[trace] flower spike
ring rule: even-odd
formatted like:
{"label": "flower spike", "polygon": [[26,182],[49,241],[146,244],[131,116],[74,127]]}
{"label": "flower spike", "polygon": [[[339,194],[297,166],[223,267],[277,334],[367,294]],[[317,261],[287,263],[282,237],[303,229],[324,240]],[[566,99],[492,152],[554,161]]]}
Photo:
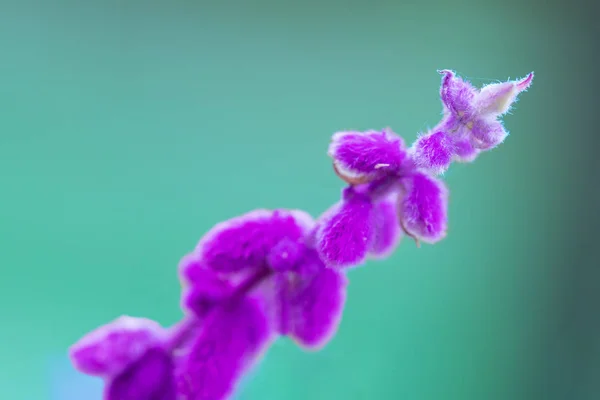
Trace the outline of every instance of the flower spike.
{"label": "flower spike", "polygon": [[186,317],[167,330],[152,320],[124,316],[87,334],[69,349],[71,361],[80,372],[105,379],[104,400],[227,400],[234,393],[243,374],[255,365],[274,340],[288,337],[305,350],[319,350],[329,343],[338,331],[343,315],[348,287],[346,272],[370,259],[380,259],[391,255],[405,235],[418,243],[434,243],[444,238],[448,230],[448,189],[437,176],[444,173],[454,161],[469,162],[503,142],[508,135],[500,118],[508,113],[520,94],[532,85],[533,73],[519,80],[489,84],[479,89],[449,69],[437,71],[443,76],[439,92],[443,108],[443,118],[433,129],[420,135],[408,150],[402,138],[391,130],[345,131],[333,134],[328,150],[335,172],[347,185],[341,192],[341,199],[316,220],[301,210],[256,210],[217,224],[202,237],[196,247],[180,261],[178,272],[183,288],[179,301]]}

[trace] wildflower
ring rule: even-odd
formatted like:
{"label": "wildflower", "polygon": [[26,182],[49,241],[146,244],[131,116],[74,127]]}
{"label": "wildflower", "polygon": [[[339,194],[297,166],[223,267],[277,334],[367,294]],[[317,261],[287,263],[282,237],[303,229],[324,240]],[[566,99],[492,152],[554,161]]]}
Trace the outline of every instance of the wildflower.
{"label": "wildflower", "polygon": [[455,75],[452,70],[441,70],[442,80],[440,94],[444,110],[444,116],[440,123],[429,133],[419,138],[412,147],[412,157],[417,166],[438,174],[444,172],[450,164],[452,159],[465,162],[473,161],[480,152],[492,149],[504,141],[508,134],[499,118],[510,110],[518,95],[529,88],[533,79],[533,72],[523,79],[486,85],[480,90],[476,89],[468,82]]}

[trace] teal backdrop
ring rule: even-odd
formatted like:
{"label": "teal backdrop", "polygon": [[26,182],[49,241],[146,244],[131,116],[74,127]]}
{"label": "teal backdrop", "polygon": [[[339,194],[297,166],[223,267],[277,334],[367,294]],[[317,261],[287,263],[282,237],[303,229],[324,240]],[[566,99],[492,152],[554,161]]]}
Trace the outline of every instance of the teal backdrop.
{"label": "teal backdrop", "polygon": [[236,398],[268,400],[406,399],[423,400],[539,399],[590,400],[600,398],[600,277],[597,258],[598,150],[598,6],[582,2],[462,1],[451,2],[351,1],[54,1],[0,1],[0,398],[8,400],[99,400],[98,384],[80,384],[78,376],[66,371],[66,349],[84,333],[123,314],[151,317],[168,326],[180,318],[177,262],[213,224],[256,208],[302,208],[316,216],[339,198],[341,186],[325,153],[332,133],[338,130],[391,127],[409,142],[440,119],[438,68],[452,68],[478,85],[537,72],[533,85],[504,120],[511,134],[503,145],[469,165],[454,165],[444,177],[451,189],[448,236],[443,242],[418,248],[406,239],[391,258],[352,271],[346,310],[337,336],[321,353],[305,353],[288,340],[279,341],[243,384]]}

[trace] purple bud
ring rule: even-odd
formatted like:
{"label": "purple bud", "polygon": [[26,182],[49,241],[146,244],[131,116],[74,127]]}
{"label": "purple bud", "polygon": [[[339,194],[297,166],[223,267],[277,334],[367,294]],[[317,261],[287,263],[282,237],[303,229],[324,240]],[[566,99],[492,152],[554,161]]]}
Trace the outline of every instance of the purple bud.
{"label": "purple bud", "polygon": [[76,369],[88,375],[107,377],[115,376],[143,356],[147,350],[160,344],[164,337],[165,331],[158,323],[148,319],[123,316],[87,334],[70,348],[70,357]]}
{"label": "purple bud", "polygon": [[322,348],[331,338],[335,333],[340,322],[345,301],[347,280],[343,274],[335,270],[323,266],[317,273],[304,281],[299,282],[290,296],[290,302],[288,314],[290,319],[290,335],[303,347],[316,350]]}
{"label": "purple bud", "polygon": [[208,232],[198,245],[196,252],[206,268],[221,272],[236,272],[246,269],[259,268],[264,266],[268,255],[272,248],[284,238],[294,241],[299,240],[305,236],[306,220],[298,220],[297,213],[281,210],[272,211],[258,210],[219,224]]}
{"label": "purple bud", "polygon": [[125,371],[109,381],[105,393],[105,400],[176,400],[176,387],[173,373],[174,369],[173,362],[170,355],[163,348],[151,348],[137,361],[128,367]]}
{"label": "purple bud", "polygon": [[372,223],[372,216],[373,204],[368,196],[347,188],[343,200],[326,212],[321,221],[317,233],[317,248],[321,257],[329,267],[350,267],[361,263],[365,258],[373,236]]}
{"label": "purple bud", "polygon": [[337,174],[346,182],[352,184],[366,183],[386,174],[397,172],[401,167],[406,155],[403,139],[387,129],[382,131],[357,132],[353,131],[335,133],[332,138],[328,153],[334,160],[334,168]]}
{"label": "purple bud", "polygon": [[402,236],[402,231],[398,221],[397,198],[390,198],[379,202],[375,205],[372,217],[373,219],[373,229],[374,233],[373,240],[369,249],[369,255],[376,258],[380,258],[387,257],[397,246]]}
{"label": "purple bud", "polygon": [[207,316],[199,334],[191,345],[191,349],[180,359],[176,374],[178,392],[185,400],[220,400],[225,399],[230,395],[243,372],[252,365],[266,348],[272,336],[272,332],[262,306],[255,300],[244,298],[233,304],[227,304],[215,310]]}
{"label": "purple bud", "polygon": [[416,173],[405,180],[406,186],[406,193],[401,203],[401,210],[400,214],[402,225],[407,232],[418,240],[422,240],[429,243],[437,242],[445,236],[447,227],[447,190],[441,181],[421,173]]}
{"label": "purple bud", "polygon": [[[509,110],[519,94],[527,89],[532,84],[533,72],[521,80],[487,85],[480,90],[475,89],[468,83],[456,76],[451,70],[439,71],[444,75],[440,93],[447,112],[437,129],[442,129],[451,138],[454,154],[453,158],[459,161],[473,161],[480,151],[488,150],[503,142],[508,135],[498,118]],[[424,157],[419,153],[415,151],[415,159],[421,168],[429,168],[427,162],[422,161]]]}
{"label": "purple bud", "polygon": [[449,166],[452,160],[454,149],[452,138],[442,131],[438,131],[419,137],[411,149],[412,158],[418,168],[426,169],[436,174],[443,173]]}

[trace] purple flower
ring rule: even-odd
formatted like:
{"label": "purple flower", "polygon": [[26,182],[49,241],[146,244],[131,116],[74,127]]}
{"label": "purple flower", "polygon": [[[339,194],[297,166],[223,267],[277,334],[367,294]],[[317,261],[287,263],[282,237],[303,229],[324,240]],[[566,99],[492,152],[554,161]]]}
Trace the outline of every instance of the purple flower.
{"label": "purple flower", "polygon": [[420,137],[410,149],[413,158],[417,166],[437,174],[444,172],[448,167],[453,159],[464,162],[473,161],[480,152],[492,149],[504,141],[508,134],[499,118],[508,112],[520,93],[528,89],[533,79],[533,72],[523,79],[487,85],[480,90],[476,89],[468,82],[455,75],[454,71],[446,70],[439,71],[443,76],[440,94],[444,109],[444,116],[441,122],[429,133]]}
{"label": "purple flower", "polygon": [[304,349],[317,350],[326,345],[337,331],[344,308],[348,281],[343,270],[361,264],[368,258],[383,258],[392,253],[404,235],[430,244],[441,240],[447,232],[448,189],[434,176],[445,171],[453,160],[473,161],[479,153],[500,144],[507,134],[498,118],[507,112],[519,94],[530,86],[533,74],[522,80],[489,85],[479,90],[445,69],[440,93],[444,109],[444,118],[431,132],[420,136],[408,151],[401,138],[390,130],[335,132],[328,150],[336,174],[349,185],[342,192],[341,200],[315,221],[307,213],[296,210],[257,210],[218,224],[207,232],[193,251],[181,260],[178,272],[184,287],[180,303],[187,316],[168,330],[151,320],[124,316],[86,335],[69,349],[72,363],[80,372],[105,379],[105,400],[225,400],[235,391],[243,375],[258,361],[277,337],[288,336]]}
{"label": "purple flower", "polygon": [[[269,317],[272,321],[272,327],[278,334],[298,336],[300,342],[309,346],[313,343],[320,345],[336,326],[340,317],[345,296],[345,278],[335,271],[335,280],[326,269],[311,241],[316,225],[312,218],[304,212],[282,210],[264,211],[252,212],[218,225],[207,233],[193,253],[185,257],[180,268],[189,286],[184,305],[197,314],[202,314],[207,307],[197,305],[217,302],[221,293],[233,293],[230,297],[240,292],[251,294],[255,292],[267,301]],[[240,247],[238,253],[232,253],[227,259],[230,271],[243,271],[243,273],[224,273],[212,262],[214,254],[221,254],[220,243],[227,249],[238,249],[234,242],[220,242],[222,237],[231,237],[234,232],[245,242],[252,242],[252,246]],[[322,337],[315,337],[302,341],[302,334],[296,335],[296,328],[299,332],[307,329],[297,317],[299,313],[308,317],[307,321],[318,320],[324,326],[311,326],[314,332],[322,332]],[[330,306],[313,309],[309,301],[299,302],[299,295],[304,299],[334,296],[335,300],[329,301]],[[206,276],[204,280],[194,281],[189,277]],[[331,292],[326,294],[319,293],[317,287]],[[331,316],[326,318],[314,314],[320,313]],[[206,254],[210,256],[207,261]]]}
{"label": "purple flower", "polygon": [[177,373],[178,391],[191,399],[223,399],[232,392],[243,372],[253,365],[275,336],[288,335],[305,348],[318,348],[326,344],[335,332],[339,323],[345,299],[346,279],[341,273],[327,268],[310,242],[316,224],[308,214],[298,211],[277,210],[273,211],[262,210],[249,213],[217,225],[206,234],[194,251],[183,259],[180,265],[180,272],[187,287],[182,304],[195,317],[201,318],[196,338],[181,348],[187,355],[177,360]]}

